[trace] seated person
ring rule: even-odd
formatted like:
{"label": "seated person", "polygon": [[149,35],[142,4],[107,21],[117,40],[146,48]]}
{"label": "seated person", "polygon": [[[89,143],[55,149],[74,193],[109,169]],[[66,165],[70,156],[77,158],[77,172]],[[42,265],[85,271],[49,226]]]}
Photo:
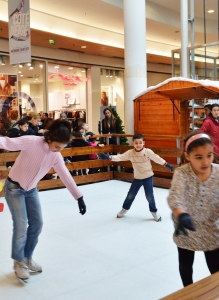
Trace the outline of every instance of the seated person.
{"label": "seated person", "polygon": [[83,134],[82,134],[85,138],[86,142],[89,143],[89,138],[93,136],[94,135],[93,132],[89,131],[89,127],[88,123],[82,123],[82,127],[84,130]]}
{"label": "seated person", "polygon": [[[73,147],[83,147],[88,146],[88,144],[85,139],[82,135],[84,131],[85,130],[81,127],[83,126],[78,126],[73,133],[73,137],[75,137],[77,138],[73,139],[70,146]],[[81,155],[77,156],[72,156],[72,162],[83,161],[89,160],[89,155]],[[87,175],[86,169],[82,169],[82,170],[77,170],[76,172],[78,171],[78,175]],[[74,176],[74,171],[73,174]]]}
{"label": "seated person", "polygon": [[[19,137],[24,135],[28,135],[28,121],[26,119],[22,119],[17,122],[17,125],[8,130],[7,135],[8,137],[13,138]],[[6,162],[6,164],[7,168],[11,168],[13,166],[14,162]]]}
{"label": "seated person", "polygon": [[34,112],[30,112],[28,115],[28,118],[29,132],[31,128],[32,132],[33,133],[29,133],[33,135],[37,135],[41,136],[43,135],[45,131],[44,129],[40,129],[38,124],[40,121],[40,115],[38,113]]}
{"label": "seated person", "polygon": [[41,115],[39,115],[39,119],[41,119],[42,125],[41,123],[40,129],[47,129],[49,125],[53,119],[48,116],[48,113],[43,113],[45,112],[41,113]]}
{"label": "seated person", "polygon": [[[88,145],[94,147],[104,147],[104,144],[98,144],[96,139],[95,137],[91,137],[90,136]],[[99,168],[90,168],[89,170],[89,174],[99,173],[97,172],[99,172]],[[91,154],[90,153],[89,158],[90,160],[94,160],[98,159],[98,155],[95,153]]]}

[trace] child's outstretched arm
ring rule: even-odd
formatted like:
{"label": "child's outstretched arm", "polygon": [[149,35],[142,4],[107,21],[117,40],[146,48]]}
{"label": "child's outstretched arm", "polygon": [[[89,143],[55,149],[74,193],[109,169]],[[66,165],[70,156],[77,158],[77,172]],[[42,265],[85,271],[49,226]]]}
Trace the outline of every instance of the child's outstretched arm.
{"label": "child's outstretched arm", "polygon": [[98,153],[98,158],[101,160],[110,160],[110,156],[108,154],[104,153]]}
{"label": "child's outstretched arm", "polygon": [[110,155],[103,153],[99,153],[98,155],[99,159],[104,160],[109,160],[117,162],[122,161],[126,161],[130,160],[130,150],[126,151],[125,153],[116,155]]}
{"label": "child's outstretched arm", "polygon": [[172,172],[174,169],[173,165],[172,165],[168,163],[158,155],[154,153],[151,149],[147,149],[147,153],[150,159],[156,163],[160,164],[167,168],[169,168]]}
{"label": "child's outstretched arm", "polygon": [[166,162],[164,165],[164,167],[168,168],[172,171],[174,171],[174,169],[173,165],[170,164]]}

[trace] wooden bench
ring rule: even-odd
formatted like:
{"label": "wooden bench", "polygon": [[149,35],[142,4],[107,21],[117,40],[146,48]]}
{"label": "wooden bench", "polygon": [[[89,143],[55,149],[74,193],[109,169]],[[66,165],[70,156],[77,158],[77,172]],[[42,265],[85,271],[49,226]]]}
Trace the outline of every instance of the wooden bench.
{"label": "wooden bench", "polygon": [[201,280],[178,291],[167,296],[159,300],[214,300],[219,299],[219,272],[216,273]]}

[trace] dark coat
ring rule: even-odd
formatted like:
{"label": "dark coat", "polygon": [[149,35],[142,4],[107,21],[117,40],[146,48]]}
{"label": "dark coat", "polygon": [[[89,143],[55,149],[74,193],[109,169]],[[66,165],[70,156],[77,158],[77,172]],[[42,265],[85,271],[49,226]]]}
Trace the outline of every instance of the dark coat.
{"label": "dark coat", "polygon": [[35,126],[30,122],[28,122],[29,127],[28,130],[28,135],[32,135],[43,136],[43,134],[42,133],[38,133],[39,129],[40,129],[39,126]]}
{"label": "dark coat", "polygon": [[[81,138],[82,139],[74,139],[71,144],[70,146],[74,148],[75,147],[83,147],[88,146],[88,143]],[[89,160],[89,155],[81,155],[77,156],[72,156],[72,162],[81,161]]]}
{"label": "dark coat", "polygon": [[[114,123],[113,127],[110,123],[110,128],[107,124],[106,125],[104,121],[105,119],[102,120],[102,134],[114,133],[118,133],[119,135],[120,131],[120,128],[121,130],[118,119],[116,118],[114,119]],[[109,139],[109,143],[112,144],[116,144],[116,137],[113,137]]]}
{"label": "dark coat", "polygon": [[17,127],[14,127],[8,130],[7,135],[8,137],[12,138],[19,137],[25,135],[27,135],[27,131],[25,132],[20,130],[19,127],[15,126]]}

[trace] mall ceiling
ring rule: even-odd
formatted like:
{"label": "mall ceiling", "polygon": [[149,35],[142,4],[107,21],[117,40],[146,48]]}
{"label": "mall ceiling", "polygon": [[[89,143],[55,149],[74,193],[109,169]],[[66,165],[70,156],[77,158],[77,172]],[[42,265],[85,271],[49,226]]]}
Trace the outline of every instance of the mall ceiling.
{"label": "mall ceiling", "polygon": [[[69,20],[92,27],[98,28],[117,33],[124,34],[123,13],[122,4],[124,0],[62,0],[61,2],[57,0],[30,0],[31,11],[36,12],[42,12],[48,15],[58,17],[57,21],[63,19]],[[63,36],[40,30],[31,29],[31,39],[32,45],[69,50],[88,54],[119,58],[124,58],[124,49],[87,41]],[[146,24],[148,41],[159,41],[165,44],[171,45],[176,49],[180,47],[181,36],[179,27],[175,27],[167,23],[161,23],[151,18],[147,14],[147,20]],[[194,0],[195,6],[195,18],[203,19],[204,4],[205,2],[206,20],[207,27],[211,21],[216,21],[218,16],[217,14],[218,8],[218,0]],[[180,0],[147,0],[146,2],[154,7],[166,9],[169,13],[166,18],[171,20],[171,14],[177,13],[180,14]],[[147,61],[153,63],[171,64],[171,58],[151,53],[147,55]],[[7,22],[0,21],[0,38],[8,39],[8,33]],[[197,30],[195,34],[196,44],[204,44],[203,30]],[[218,35],[209,33],[207,43],[218,41]],[[55,45],[50,45],[48,39],[53,39],[56,41]],[[210,14],[206,12],[210,9],[214,9],[214,13]],[[0,2],[7,2],[7,0],[0,0]],[[85,45],[87,48],[80,48]],[[52,29],[53,24],[50,25]]]}

